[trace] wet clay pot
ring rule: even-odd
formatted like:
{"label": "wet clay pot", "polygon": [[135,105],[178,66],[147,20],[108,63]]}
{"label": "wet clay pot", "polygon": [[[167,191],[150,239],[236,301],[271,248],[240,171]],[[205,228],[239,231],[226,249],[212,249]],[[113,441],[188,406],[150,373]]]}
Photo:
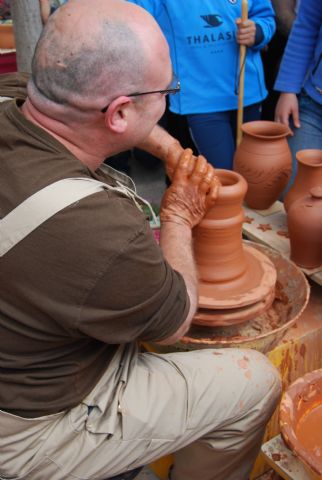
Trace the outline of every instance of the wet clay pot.
{"label": "wet clay pot", "polygon": [[309,193],[297,199],[291,204],[287,214],[287,219],[290,242],[290,257],[296,264],[304,268],[316,268],[322,265],[322,186],[311,188]]}
{"label": "wet clay pot", "polygon": [[208,211],[205,217],[193,231],[194,251],[196,261],[198,268],[199,278],[208,282],[226,282],[242,276],[245,272],[247,268],[247,262],[243,252],[243,247],[241,239],[242,224],[244,220],[244,212],[242,208],[242,203],[247,190],[247,184],[243,177],[232,171],[217,169],[216,173],[220,180],[221,184],[215,206]]}
{"label": "wet clay pot", "polygon": [[318,186],[322,186],[322,150],[316,149],[305,149],[297,152],[296,156],[298,168],[294,183],[285,197],[284,202],[284,207],[287,212],[292,203],[298,198],[307,194],[312,187]]}
{"label": "wet clay pot", "polygon": [[267,256],[250,246],[244,244],[242,240],[242,226],[244,219],[242,204],[247,188],[247,184],[244,178],[236,172],[225,170],[217,169],[216,173],[221,184],[216,202],[208,211],[203,219],[193,231],[193,246],[199,277],[199,290],[198,313],[194,319],[194,323],[210,325],[219,324],[223,325],[245,321],[269,307],[273,301],[276,278],[276,271],[274,266]]}
{"label": "wet clay pot", "polygon": [[298,379],[288,387],[283,396],[280,406],[279,419],[281,434],[285,442],[291,450],[302,462],[306,468],[309,478],[316,480],[322,479],[322,457],[321,453],[322,441],[322,368],[309,373]]}
{"label": "wet clay pot", "polygon": [[277,200],[287,184],[291,174],[292,159],[290,150],[287,141],[287,136],[291,133],[288,127],[280,123],[268,121],[254,121],[242,124],[243,137],[241,142],[235,153],[234,160],[234,170],[242,175],[246,180],[248,184],[248,190],[245,199],[246,204],[251,208],[260,210],[267,209]]}

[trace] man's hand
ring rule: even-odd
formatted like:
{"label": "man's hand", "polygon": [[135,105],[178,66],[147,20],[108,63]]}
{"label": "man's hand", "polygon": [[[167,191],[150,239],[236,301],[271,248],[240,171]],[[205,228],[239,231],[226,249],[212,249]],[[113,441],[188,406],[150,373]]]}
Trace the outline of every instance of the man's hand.
{"label": "man's hand", "polygon": [[215,202],[217,197],[220,184],[218,179],[215,175],[215,170],[206,160],[203,156],[194,157],[190,149],[185,149],[174,167],[173,160],[167,163],[167,167],[171,167],[169,172],[172,179],[172,184],[165,193],[162,200],[160,214],[161,224],[164,222],[171,222],[181,225],[185,225],[192,229],[199,223],[204,216],[206,212]]}
{"label": "man's hand", "polygon": [[275,113],[275,121],[289,126],[289,121],[290,117],[292,117],[295,128],[300,128],[299,108],[298,101],[296,94],[292,93],[282,93],[280,96],[276,106]]}
{"label": "man's hand", "polygon": [[255,43],[256,30],[256,26],[254,21],[249,19],[243,21],[240,17],[239,19],[236,20],[237,30],[236,36],[237,42],[238,44],[247,46],[248,47],[252,47]]}

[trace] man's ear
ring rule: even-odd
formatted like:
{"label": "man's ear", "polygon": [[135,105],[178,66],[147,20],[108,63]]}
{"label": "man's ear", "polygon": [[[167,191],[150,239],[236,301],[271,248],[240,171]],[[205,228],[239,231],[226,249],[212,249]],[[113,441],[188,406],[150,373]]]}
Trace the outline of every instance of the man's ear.
{"label": "man's ear", "polygon": [[130,111],[132,104],[132,99],[126,96],[120,96],[111,102],[105,114],[105,123],[108,129],[116,133],[123,133],[126,131],[128,124],[128,119]]}

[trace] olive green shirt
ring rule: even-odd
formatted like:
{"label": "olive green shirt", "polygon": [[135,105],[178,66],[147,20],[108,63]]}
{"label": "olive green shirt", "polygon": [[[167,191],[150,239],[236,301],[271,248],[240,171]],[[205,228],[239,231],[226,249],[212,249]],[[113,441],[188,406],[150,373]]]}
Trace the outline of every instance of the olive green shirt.
{"label": "olive green shirt", "polygon": [[[190,305],[183,279],[165,260],[145,216],[130,199],[114,191],[101,191],[85,198],[61,211],[46,221],[0,258],[0,408],[23,417],[36,417],[64,410],[76,405],[89,393],[108,366],[118,344],[140,340],[145,341],[161,340],[173,334],[185,320]],[[20,102],[11,100],[0,104],[0,218],[4,217],[14,208],[35,192],[60,179],[74,177],[91,177],[113,185],[114,180],[100,171],[93,173],[52,136],[26,119],[18,107]]]}

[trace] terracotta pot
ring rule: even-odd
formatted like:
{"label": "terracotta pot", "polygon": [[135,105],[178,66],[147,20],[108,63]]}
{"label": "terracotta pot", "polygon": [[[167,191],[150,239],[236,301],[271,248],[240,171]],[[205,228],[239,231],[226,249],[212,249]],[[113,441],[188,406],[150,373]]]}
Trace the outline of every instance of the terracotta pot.
{"label": "terracotta pot", "polygon": [[217,169],[216,173],[222,185],[219,189],[218,197],[214,206],[209,210],[204,218],[194,230],[193,235],[195,259],[198,266],[199,278],[207,282],[226,282],[239,277],[246,271],[247,267],[246,259],[243,251],[242,238],[242,224],[244,220],[244,212],[242,208],[242,204],[247,188],[247,184],[243,177],[237,173],[226,170]]}
{"label": "terracotta pot", "polygon": [[316,268],[322,265],[322,186],[312,188],[307,195],[296,199],[291,205],[288,211],[287,218],[291,252],[290,258],[298,265],[305,268]]}
{"label": "terracotta pot", "polygon": [[242,204],[247,188],[247,184],[244,178],[236,172],[216,168],[216,174],[220,182],[217,200],[209,210],[193,232],[193,246],[199,278],[199,288],[198,313],[194,319],[195,323],[224,325],[246,321],[260,311],[267,309],[273,301],[276,278],[276,270],[271,261],[259,251],[243,243],[242,238],[242,226],[244,219]]}
{"label": "terracotta pot", "polygon": [[4,23],[6,24],[0,24],[0,48],[3,49],[15,49],[15,41],[12,24],[8,24]]}
{"label": "terracotta pot", "polygon": [[291,384],[287,389],[283,396],[280,406],[279,419],[281,434],[285,442],[291,450],[303,463],[307,470],[310,479],[322,479],[322,459],[321,455],[322,433],[322,368],[308,373]]}
{"label": "terracotta pot", "polygon": [[284,209],[287,211],[292,203],[299,197],[303,196],[308,193],[311,188],[317,186],[322,186],[322,150],[316,149],[304,149],[306,150],[301,150],[296,153],[298,168],[294,183],[287,194],[284,200]]}
{"label": "terracotta pot", "polygon": [[246,180],[248,184],[248,190],[245,199],[246,204],[251,208],[261,210],[269,208],[279,197],[287,184],[291,174],[292,159],[290,150],[287,141],[287,136],[291,133],[288,127],[280,123],[268,121],[254,121],[242,124],[243,137],[234,157],[234,170],[242,175]]}

